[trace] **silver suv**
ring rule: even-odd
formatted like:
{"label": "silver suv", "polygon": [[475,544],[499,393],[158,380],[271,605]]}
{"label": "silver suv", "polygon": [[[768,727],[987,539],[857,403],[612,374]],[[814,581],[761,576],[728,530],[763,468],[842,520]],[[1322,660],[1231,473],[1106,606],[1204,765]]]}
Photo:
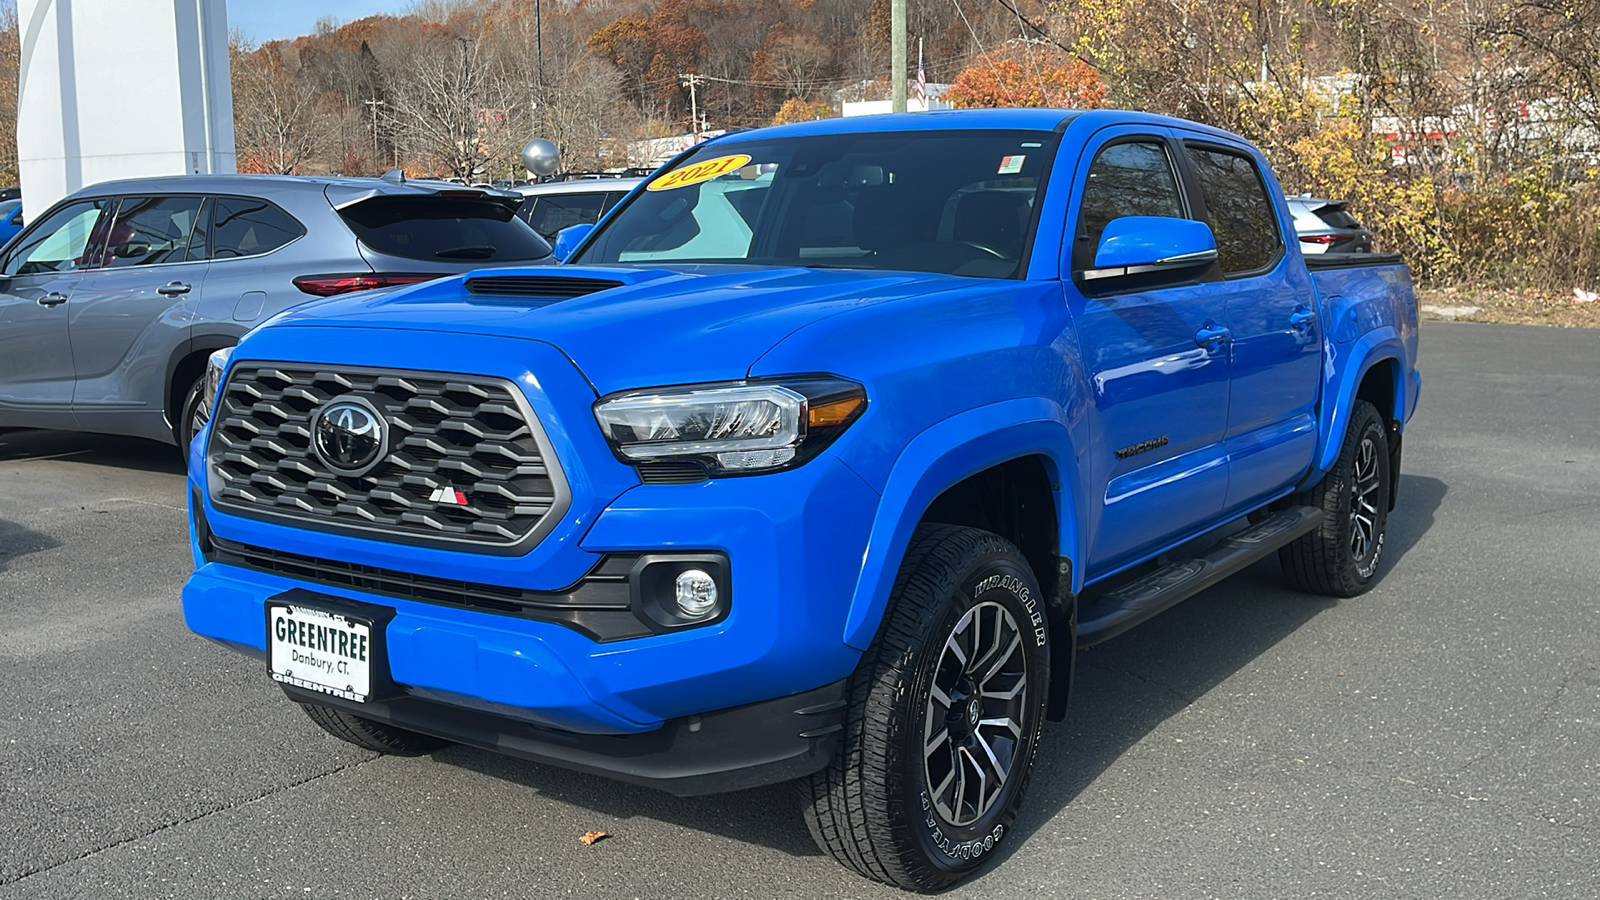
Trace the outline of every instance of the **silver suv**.
{"label": "silver suv", "polygon": [[521,196],[442,183],[366,178],[310,178],[271,176],[185,176],[109,182],[81,190],[45,212],[0,252],[0,428],[31,427],[133,435],[185,446],[205,415],[199,402],[207,357],[268,316],[316,297],[403,285],[492,266],[553,263],[549,245],[515,215]]}
{"label": "silver suv", "polygon": [[560,180],[514,188],[524,200],[518,214],[548,242],[554,242],[559,230],[579,224],[594,224],[635,187],[645,181],[645,177],[626,177],[569,175]]}

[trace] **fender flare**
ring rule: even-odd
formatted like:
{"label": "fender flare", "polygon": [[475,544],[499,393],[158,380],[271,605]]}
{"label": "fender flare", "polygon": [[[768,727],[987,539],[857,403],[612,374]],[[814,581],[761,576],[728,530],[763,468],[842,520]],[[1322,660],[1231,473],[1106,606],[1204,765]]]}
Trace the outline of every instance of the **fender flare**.
{"label": "fender flare", "polygon": [[[1320,443],[1316,464],[1302,483],[1302,487],[1315,483],[1335,463],[1350,416],[1356,392],[1372,367],[1388,360],[1396,360],[1397,370],[1404,369],[1405,347],[1398,329],[1393,326],[1382,326],[1364,335],[1345,350],[1346,362],[1328,381],[1324,396],[1333,398],[1333,402],[1324,406],[1321,416]],[[1408,389],[1403,372],[1398,372],[1394,385],[1394,409],[1387,412],[1398,422],[1404,424]],[[1340,345],[1330,344],[1330,353],[1339,353]],[[1335,361],[1330,354],[1329,365],[1333,366]]]}
{"label": "fender flare", "polygon": [[942,492],[977,472],[1016,458],[1035,455],[1046,457],[1056,501],[1059,553],[1073,562],[1074,579],[1081,578],[1078,486],[1075,457],[1068,415],[1057,403],[1038,397],[1005,401],[963,412],[933,425],[913,438],[896,460],[885,483],[870,532],[862,567],[846,618],[843,642],[863,652],[871,643],[887,609],[889,595],[914,530],[927,509]]}

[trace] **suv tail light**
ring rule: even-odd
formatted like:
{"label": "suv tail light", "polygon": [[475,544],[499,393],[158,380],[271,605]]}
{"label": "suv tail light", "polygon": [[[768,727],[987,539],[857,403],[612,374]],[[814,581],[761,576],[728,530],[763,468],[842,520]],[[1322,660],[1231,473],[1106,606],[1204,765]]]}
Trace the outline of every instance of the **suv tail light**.
{"label": "suv tail light", "polygon": [[1298,237],[1302,243],[1319,244],[1331,244],[1338,240],[1338,236],[1330,234],[1320,234],[1316,235],[1305,235]]}
{"label": "suv tail light", "polygon": [[329,274],[301,276],[293,279],[293,284],[301,291],[311,295],[325,297],[351,292],[381,288],[409,285],[445,277],[447,273],[350,273],[346,274]]}

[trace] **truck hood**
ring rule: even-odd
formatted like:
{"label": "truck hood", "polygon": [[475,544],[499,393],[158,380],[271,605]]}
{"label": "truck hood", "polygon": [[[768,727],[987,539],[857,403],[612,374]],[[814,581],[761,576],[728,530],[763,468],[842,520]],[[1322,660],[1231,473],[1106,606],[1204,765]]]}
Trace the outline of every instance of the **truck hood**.
{"label": "truck hood", "polygon": [[[668,268],[588,267],[498,268],[378,295],[353,294],[303,305],[280,316],[271,327],[307,324],[495,335],[543,341],[556,346],[572,359],[601,394],[637,387],[740,379],[765,352],[799,328],[852,307],[949,290],[973,280],[937,274],[713,265],[694,265]],[[577,297],[488,295],[467,290],[467,281],[474,279],[514,279],[523,287],[559,282],[567,289],[593,290],[576,279],[618,283]]]}

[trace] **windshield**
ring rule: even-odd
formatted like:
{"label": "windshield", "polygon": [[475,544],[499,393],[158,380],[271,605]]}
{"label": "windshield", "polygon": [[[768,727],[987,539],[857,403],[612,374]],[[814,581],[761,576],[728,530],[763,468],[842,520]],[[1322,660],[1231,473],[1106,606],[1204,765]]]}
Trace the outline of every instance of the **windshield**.
{"label": "windshield", "polygon": [[658,176],[606,220],[577,262],[593,264],[718,263],[923,271],[1004,279],[1019,276],[1031,236],[1033,215],[1058,138],[1055,133],[1027,131],[944,131],[829,135],[712,143]]}

